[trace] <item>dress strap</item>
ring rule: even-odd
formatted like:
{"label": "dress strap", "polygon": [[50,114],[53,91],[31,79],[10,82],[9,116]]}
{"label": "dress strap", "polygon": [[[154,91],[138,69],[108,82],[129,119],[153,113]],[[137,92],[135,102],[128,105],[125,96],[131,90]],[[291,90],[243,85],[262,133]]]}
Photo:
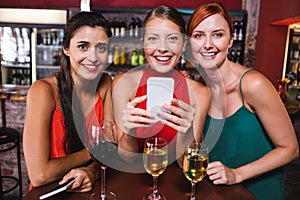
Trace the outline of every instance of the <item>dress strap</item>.
{"label": "dress strap", "polygon": [[251,71],[256,71],[254,69],[250,69],[246,71],[242,74],[242,75],[240,79],[240,85],[239,83],[240,89],[240,94],[242,99],[242,103],[244,107],[244,100],[242,90],[242,80],[247,73]]}
{"label": "dress strap", "polygon": [[44,79],[40,81],[43,81],[48,84],[51,88],[53,93],[56,106],[57,109],[58,107],[58,101],[56,93],[52,84],[47,80]]}

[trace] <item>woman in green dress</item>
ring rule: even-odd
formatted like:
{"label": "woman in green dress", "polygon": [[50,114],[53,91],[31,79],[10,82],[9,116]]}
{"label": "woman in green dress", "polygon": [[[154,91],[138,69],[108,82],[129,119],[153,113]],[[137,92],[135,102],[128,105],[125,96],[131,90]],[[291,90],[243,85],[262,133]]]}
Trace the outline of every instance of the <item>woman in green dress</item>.
{"label": "woman in green dress", "polygon": [[260,73],[228,60],[227,56],[228,50],[233,44],[233,28],[231,18],[224,6],[218,3],[208,3],[196,9],[190,19],[188,26],[188,35],[190,39],[191,50],[194,58],[199,64],[204,73],[204,78],[210,90],[211,96],[211,103],[205,124],[204,141],[210,146],[210,161],[207,173],[214,184],[224,184],[228,185],[242,183],[258,199],[284,199],[284,179],[282,167],[298,157],[299,152],[298,145],[294,129],[287,112],[274,86]]}

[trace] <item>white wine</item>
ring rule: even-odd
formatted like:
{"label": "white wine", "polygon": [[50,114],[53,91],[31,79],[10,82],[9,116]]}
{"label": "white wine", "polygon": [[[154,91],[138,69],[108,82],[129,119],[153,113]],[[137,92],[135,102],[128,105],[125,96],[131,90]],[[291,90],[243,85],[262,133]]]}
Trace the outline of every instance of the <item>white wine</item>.
{"label": "white wine", "polygon": [[168,161],[167,154],[167,150],[163,149],[155,148],[146,148],[143,155],[144,164],[144,168],[145,168],[147,172],[153,176],[157,176],[163,173],[165,170],[167,166]]}
{"label": "white wine", "polygon": [[187,153],[185,153],[183,163],[183,172],[186,178],[190,181],[194,183],[196,183],[199,181],[200,181],[206,176],[208,163],[208,157],[207,155],[193,154],[192,155]]}

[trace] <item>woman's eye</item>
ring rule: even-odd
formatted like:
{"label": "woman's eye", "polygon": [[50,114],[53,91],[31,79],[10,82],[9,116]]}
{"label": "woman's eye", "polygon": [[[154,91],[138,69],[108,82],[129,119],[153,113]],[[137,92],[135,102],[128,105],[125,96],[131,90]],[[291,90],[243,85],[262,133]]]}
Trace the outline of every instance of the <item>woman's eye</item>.
{"label": "woman's eye", "polygon": [[147,41],[156,41],[157,39],[157,37],[151,36],[150,35],[147,39],[149,40]]}
{"label": "woman's eye", "polygon": [[105,45],[101,45],[98,47],[98,51],[101,53],[103,53],[107,51],[108,49],[109,48]]}
{"label": "woman's eye", "polygon": [[214,36],[215,37],[219,38],[223,36],[223,33],[215,33]]}
{"label": "woman's eye", "polygon": [[172,42],[176,42],[180,39],[179,38],[178,36],[172,36],[168,37],[168,40]]}
{"label": "woman's eye", "polygon": [[195,34],[193,34],[192,37],[196,39],[200,39],[203,35],[204,34],[197,33]]}
{"label": "woman's eye", "polygon": [[85,44],[81,44],[77,47],[81,50],[86,50],[87,49],[87,45]]}

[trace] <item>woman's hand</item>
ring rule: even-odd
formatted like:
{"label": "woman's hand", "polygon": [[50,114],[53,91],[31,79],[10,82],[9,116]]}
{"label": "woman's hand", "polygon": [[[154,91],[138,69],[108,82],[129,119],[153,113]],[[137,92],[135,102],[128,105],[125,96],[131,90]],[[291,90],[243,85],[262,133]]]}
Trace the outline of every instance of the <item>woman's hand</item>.
{"label": "woman's hand", "polygon": [[172,99],[171,103],[177,105],[178,107],[167,104],[163,104],[163,109],[164,109],[170,112],[163,112],[163,111],[158,113],[159,116],[164,119],[166,119],[161,122],[173,128],[179,132],[181,133],[185,133],[188,131],[192,124],[194,119],[195,113],[195,109],[191,105],[187,104],[184,102],[176,99]]}
{"label": "woman's hand", "polygon": [[124,129],[126,130],[122,130],[127,134],[134,135],[135,131],[136,128],[141,127],[148,127],[155,123],[154,116],[148,111],[144,109],[134,107],[138,104],[146,100],[147,96],[145,95],[143,96],[134,98],[133,100],[127,103],[127,107],[123,112],[122,121],[123,119]]}
{"label": "woman's hand", "polygon": [[73,169],[63,177],[63,178],[59,183],[60,185],[66,182],[70,179],[74,177],[75,178],[75,182],[72,185],[68,190],[74,192],[87,192],[92,190],[93,186],[96,181],[98,177],[97,173],[94,173],[92,169],[89,167],[80,167],[82,168],[77,168]]}
{"label": "woman's hand", "polygon": [[225,165],[218,161],[216,161],[208,164],[207,175],[208,175],[210,180],[212,180],[214,184],[223,184],[230,185],[235,184],[240,182],[242,181],[238,181],[238,176],[235,169],[229,168],[225,166]]}

